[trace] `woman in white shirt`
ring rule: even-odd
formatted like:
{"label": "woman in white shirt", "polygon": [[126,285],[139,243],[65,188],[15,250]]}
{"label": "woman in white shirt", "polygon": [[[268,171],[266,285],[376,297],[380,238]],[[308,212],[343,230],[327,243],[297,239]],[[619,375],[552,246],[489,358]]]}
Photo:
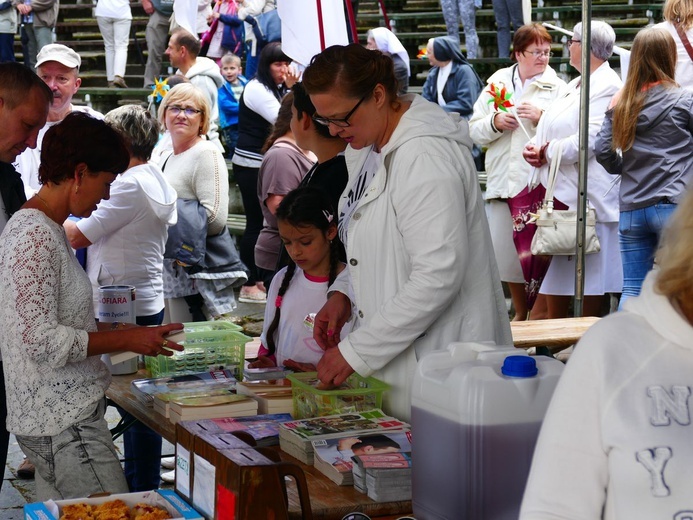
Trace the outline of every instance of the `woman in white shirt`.
{"label": "woman in white shirt", "polygon": [[132,16],[129,0],[99,0],[95,8],[95,14],[100,31],[103,38],[106,55],[106,68],[108,87],[127,88],[124,78],[126,69],[129,39]]}

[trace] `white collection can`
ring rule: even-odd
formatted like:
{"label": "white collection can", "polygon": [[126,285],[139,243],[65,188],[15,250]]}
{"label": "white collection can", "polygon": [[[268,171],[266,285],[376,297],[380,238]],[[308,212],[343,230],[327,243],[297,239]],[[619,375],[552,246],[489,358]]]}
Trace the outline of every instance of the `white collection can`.
{"label": "white collection can", "polygon": [[[126,285],[108,285],[99,287],[98,302],[98,321],[109,323],[115,322],[136,323],[136,290],[134,286]],[[138,358],[132,358],[123,362],[111,365],[109,356],[106,355],[101,358],[109,367],[112,374],[117,375],[135,373],[138,369]]]}

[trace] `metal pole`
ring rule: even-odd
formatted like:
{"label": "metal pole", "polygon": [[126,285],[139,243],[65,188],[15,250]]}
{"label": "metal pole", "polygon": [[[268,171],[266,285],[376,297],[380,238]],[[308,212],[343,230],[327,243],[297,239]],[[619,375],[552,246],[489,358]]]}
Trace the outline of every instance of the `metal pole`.
{"label": "metal pole", "polygon": [[581,73],[579,135],[579,163],[577,209],[578,218],[576,225],[577,246],[575,268],[575,287],[574,316],[578,317],[582,316],[584,299],[584,274],[585,260],[584,243],[586,231],[587,184],[589,144],[589,111],[591,44],[591,12],[592,4],[591,0],[582,0]]}

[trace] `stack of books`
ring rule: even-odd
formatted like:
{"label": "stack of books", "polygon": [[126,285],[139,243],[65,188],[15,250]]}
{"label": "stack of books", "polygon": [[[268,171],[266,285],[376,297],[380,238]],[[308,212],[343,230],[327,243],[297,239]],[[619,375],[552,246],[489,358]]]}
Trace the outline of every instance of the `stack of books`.
{"label": "stack of books", "polygon": [[237,393],[250,396],[258,402],[258,414],[269,414],[292,413],[293,409],[293,401],[291,383],[288,379],[283,379],[248,381],[239,382],[236,387]]}
{"label": "stack of books", "polygon": [[185,396],[172,398],[169,402],[169,419],[173,424],[185,420],[205,419],[257,415],[257,402],[246,396],[229,392],[225,394]]}
{"label": "stack of books", "polygon": [[411,477],[411,452],[402,452],[400,453],[371,454],[352,457],[353,467],[352,466],[353,483],[356,490],[362,493],[366,493],[368,497],[377,502],[387,502],[411,500],[412,496]]}
{"label": "stack of books", "polygon": [[306,464],[313,465],[314,453],[312,441],[359,435],[367,433],[381,433],[409,429],[409,424],[384,414],[379,408],[362,412],[346,413],[322,417],[292,421],[281,424],[279,438],[282,450]]}
{"label": "stack of books", "polygon": [[235,388],[236,380],[231,370],[216,370],[212,371],[166,377],[132,380],[131,385],[133,393],[139,401],[148,406],[154,406],[154,397],[159,394],[176,395],[190,395],[199,394],[221,389],[226,390]]}
{"label": "stack of books", "polygon": [[314,452],[314,467],[338,485],[353,485],[358,488],[362,487],[365,494],[365,471],[358,471],[359,485],[356,484],[352,472],[354,465],[353,459],[363,456],[383,457],[390,456],[400,456],[404,453],[411,452],[411,434],[409,430],[397,432],[356,434],[350,433],[344,436],[329,439],[313,440],[312,444]]}

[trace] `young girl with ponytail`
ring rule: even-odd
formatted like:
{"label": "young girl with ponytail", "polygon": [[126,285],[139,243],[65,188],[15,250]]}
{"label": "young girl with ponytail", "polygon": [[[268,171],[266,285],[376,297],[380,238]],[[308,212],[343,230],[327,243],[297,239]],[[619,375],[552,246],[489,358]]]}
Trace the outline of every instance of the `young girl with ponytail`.
{"label": "young girl with ponytail", "polygon": [[[313,339],[312,318],[326,302],[328,287],[337,279],[347,275],[346,267],[338,258],[337,219],[329,198],[322,190],[303,186],[286,195],[278,207],[276,212],[279,234],[291,260],[288,266],[279,271],[273,279],[268,294],[264,319],[265,327],[261,336],[261,347],[258,360],[250,364],[251,368],[282,365],[300,371],[314,371],[324,352]],[[352,322],[348,321],[342,331],[342,335],[349,332]]]}

